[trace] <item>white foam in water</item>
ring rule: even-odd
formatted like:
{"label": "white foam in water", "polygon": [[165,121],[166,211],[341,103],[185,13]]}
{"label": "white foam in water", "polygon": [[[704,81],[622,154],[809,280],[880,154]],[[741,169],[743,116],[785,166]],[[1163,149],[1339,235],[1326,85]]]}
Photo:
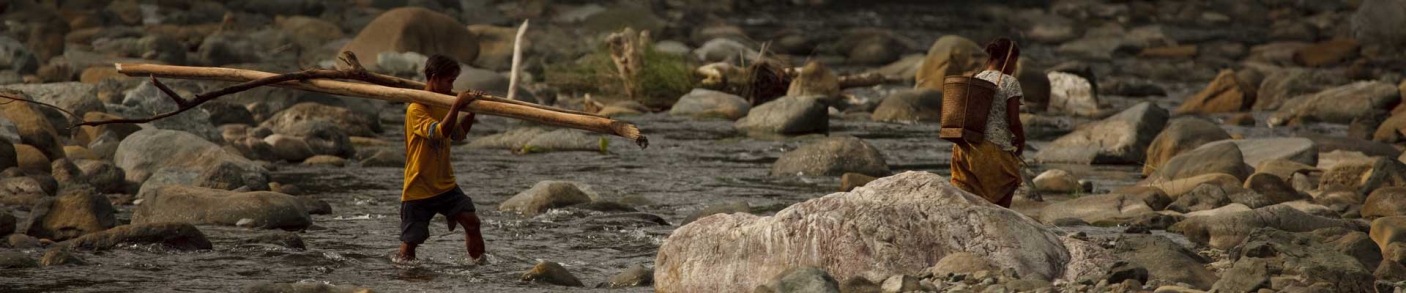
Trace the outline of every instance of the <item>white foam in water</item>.
{"label": "white foam in water", "polygon": [[[367,220],[372,219],[372,214],[362,214],[364,215],[352,216],[351,217],[339,216],[332,219],[334,220]],[[386,217],[383,215],[377,215],[374,217],[378,219]]]}

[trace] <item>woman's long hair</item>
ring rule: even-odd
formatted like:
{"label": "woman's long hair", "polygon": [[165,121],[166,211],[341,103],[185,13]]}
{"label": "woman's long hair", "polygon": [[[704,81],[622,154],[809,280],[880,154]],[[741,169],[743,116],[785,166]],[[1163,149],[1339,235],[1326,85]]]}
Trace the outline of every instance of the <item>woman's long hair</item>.
{"label": "woman's long hair", "polygon": [[[989,43],[985,48],[985,52],[989,56],[986,64],[988,67],[995,65],[999,68],[1004,65],[1006,70],[1010,72],[1015,72],[1016,64],[1004,64],[1008,61],[1018,61],[1020,53],[1018,46],[1011,40],[1007,38],[999,38]],[[1008,57],[1012,60],[1006,60]],[[1002,72],[1008,74],[1008,72]]]}

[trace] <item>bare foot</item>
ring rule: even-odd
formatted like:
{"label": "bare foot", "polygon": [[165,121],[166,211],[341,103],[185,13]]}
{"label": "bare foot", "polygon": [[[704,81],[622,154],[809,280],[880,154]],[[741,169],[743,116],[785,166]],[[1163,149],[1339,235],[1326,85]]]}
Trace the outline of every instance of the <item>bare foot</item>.
{"label": "bare foot", "polygon": [[407,256],[396,253],[391,257],[391,261],[396,264],[408,264],[413,263],[416,259],[412,256]]}

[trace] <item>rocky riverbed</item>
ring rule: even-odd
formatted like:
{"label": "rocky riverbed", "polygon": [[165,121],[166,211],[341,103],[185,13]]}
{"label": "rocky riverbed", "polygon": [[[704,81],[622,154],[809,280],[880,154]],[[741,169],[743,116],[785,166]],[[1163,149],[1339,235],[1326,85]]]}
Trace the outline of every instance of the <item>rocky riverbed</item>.
{"label": "rocky riverbed", "polygon": [[[0,95],[48,104],[0,103],[0,292],[222,291],[271,292],[609,291],[718,292],[1401,292],[1406,286],[1406,102],[1405,1],[1126,1],[1072,0],[974,4],[913,1],[552,1],[440,0],[360,1],[288,0],[186,1],[0,1]],[[109,65],[118,62],[227,67],[277,72],[336,67],[338,52],[353,51],[368,70],[415,79],[429,54],[444,54],[465,63],[455,87],[506,95],[515,26],[530,19],[518,99],[605,115],[639,125],[651,143],[645,150],[624,139],[494,117],[479,117],[467,142],[453,146],[455,175],[483,219],[489,257],[478,265],[466,260],[461,231],[448,232],[437,217],[417,262],[393,264],[404,158],[404,104],[268,88],[234,94],[152,123],[70,127],[75,121],[146,117],[178,109],[149,79],[122,76]],[[942,98],[940,77],[977,70],[985,59],[982,43],[1007,36],[1021,44],[1020,82],[1026,93],[1021,117],[1029,135],[1030,186],[1021,187],[1012,209],[999,208],[947,184],[952,144],[937,137]],[[226,87],[227,83],[161,79],[175,93],[188,97]],[[621,79],[615,58],[641,61],[636,75]],[[609,38],[634,46],[636,51],[612,51]]]}

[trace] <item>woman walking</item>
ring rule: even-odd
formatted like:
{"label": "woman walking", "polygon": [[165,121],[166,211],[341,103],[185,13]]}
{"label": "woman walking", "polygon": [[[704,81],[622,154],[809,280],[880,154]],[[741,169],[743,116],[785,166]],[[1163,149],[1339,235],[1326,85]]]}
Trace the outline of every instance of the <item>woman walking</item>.
{"label": "woman walking", "polygon": [[1013,75],[1019,56],[1019,50],[1011,39],[1000,38],[986,46],[985,51],[989,56],[984,70],[974,77],[997,85],[998,89],[992,100],[983,140],[966,144],[955,144],[951,166],[952,172],[951,180],[953,185],[984,198],[1000,206],[1009,208],[1015,191],[1021,182],[1019,167],[1020,154],[1024,152],[1025,138],[1022,125],[1019,119],[1019,108],[1023,94],[1018,81]]}

